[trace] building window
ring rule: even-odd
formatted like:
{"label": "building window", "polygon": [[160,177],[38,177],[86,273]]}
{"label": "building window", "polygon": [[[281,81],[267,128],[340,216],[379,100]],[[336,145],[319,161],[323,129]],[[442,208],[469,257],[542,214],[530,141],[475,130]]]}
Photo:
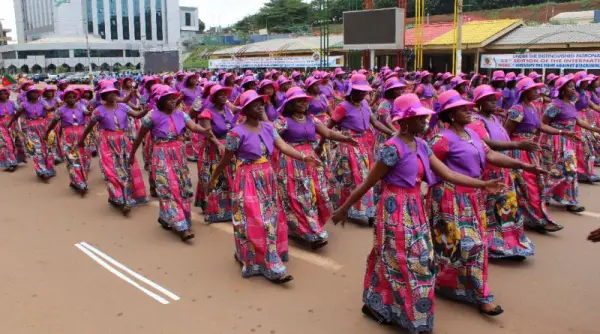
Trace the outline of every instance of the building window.
{"label": "building window", "polygon": [[117,0],[109,0],[110,16],[110,22],[111,40],[118,40],[117,16],[116,1]]}
{"label": "building window", "polygon": [[27,59],[28,56],[44,56],[44,57],[49,59],[56,58],[69,58],[69,50],[31,50],[27,51],[18,51],[18,58],[21,59]]}
{"label": "building window", "polygon": [[98,34],[104,39],[106,38],[105,29],[104,8],[104,1],[102,0],[98,0],[97,2],[97,6],[98,26]]}
{"label": "building window", "polygon": [[163,34],[162,13],[162,0],[156,0],[156,24],[157,36],[157,40],[162,41],[163,39]]}
{"label": "building window", "polygon": [[92,0],[86,0],[86,4],[87,22],[87,27],[88,33],[93,34],[93,15]]}
{"label": "building window", "polygon": [[128,5],[128,1],[123,0],[121,1],[122,19],[123,38],[124,40],[128,40],[130,39],[129,28],[129,20]]}
{"label": "building window", "polygon": [[151,0],[145,0],[144,2],[145,20],[146,40],[152,40],[152,25],[151,4]]}
{"label": "building window", "polygon": [[133,0],[134,21],[134,34],[135,40],[141,40],[141,29],[140,8],[140,0]]}
{"label": "building window", "polygon": [[[113,50],[103,50],[91,49],[90,52],[90,57],[94,57],[115,58],[122,58],[123,56],[123,50],[111,49]],[[87,50],[85,49],[75,49],[74,52],[74,57],[77,58],[83,58],[87,57]]]}
{"label": "building window", "polygon": [[4,52],[1,54],[3,59],[7,60],[8,59],[16,59],[16,51],[7,51],[9,52]]}
{"label": "building window", "polygon": [[185,26],[191,26],[191,14],[189,13],[185,13]]}
{"label": "building window", "polygon": [[140,57],[140,53],[139,50],[125,50],[125,56],[128,57]]}

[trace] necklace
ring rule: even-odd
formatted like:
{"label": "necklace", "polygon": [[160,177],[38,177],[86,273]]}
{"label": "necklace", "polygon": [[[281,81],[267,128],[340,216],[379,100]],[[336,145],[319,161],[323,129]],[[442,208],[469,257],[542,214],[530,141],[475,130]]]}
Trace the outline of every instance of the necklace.
{"label": "necklace", "polygon": [[299,117],[295,115],[297,114],[292,114],[292,118],[297,121],[300,122],[304,122],[306,119],[306,115],[302,115],[302,117]]}

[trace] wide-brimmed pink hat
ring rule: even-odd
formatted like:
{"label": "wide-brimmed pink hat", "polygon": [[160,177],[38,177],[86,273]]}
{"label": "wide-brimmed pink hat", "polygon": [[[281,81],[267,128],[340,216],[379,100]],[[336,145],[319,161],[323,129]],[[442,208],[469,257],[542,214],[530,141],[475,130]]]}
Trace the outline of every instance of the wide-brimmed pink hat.
{"label": "wide-brimmed pink hat", "polygon": [[517,79],[517,77],[515,73],[514,72],[510,72],[505,75],[505,82],[516,81]]}
{"label": "wide-brimmed pink hat", "polygon": [[180,93],[179,93],[174,89],[171,87],[167,85],[160,84],[152,87],[152,94],[156,100],[157,101],[161,100],[163,98],[170,95],[175,95],[175,97],[178,97]]}
{"label": "wide-brimmed pink hat", "polygon": [[297,71],[293,71],[291,75],[292,78],[295,79],[301,76],[303,74]]}
{"label": "wide-brimmed pink hat", "polygon": [[442,80],[444,81],[446,80],[455,77],[451,74],[453,73],[447,72],[442,75]]}
{"label": "wide-brimmed pink hat", "polygon": [[277,79],[277,83],[281,88],[284,84],[288,83],[291,83],[292,81],[288,78],[287,77],[282,75]]}
{"label": "wide-brimmed pink hat", "polygon": [[76,95],[76,99],[79,99],[81,94],[79,90],[77,88],[69,87],[63,92],[63,99],[69,93],[75,93]]}
{"label": "wide-brimmed pink hat", "polygon": [[57,87],[48,85],[44,87],[43,90],[44,93],[48,91],[55,91],[55,92],[57,91]]}
{"label": "wide-brimmed pink hat", "polygon": [[549,83],[559,78],[559,76],[553,73],[551,73],[546,76],[546,79],[548,83]]}
{"label": "wide-brimmed pink hat", "polygon": [[119,92],[119,90],[111,84],[106,84],[105,86],[101,86],[100,92],[99,93],[102,99],[105,94],[112,92]]}
{"label": "wide-brimmed pink hat", "polygon": [[452,79],[450,83],[452,89],[453,89],[460,85],[465,83],[469,83],[469,80],[464,80],[462,77],[458,76]]}
{"label": "wide-brimmed pink hat", "polygon": [[67,85],[69,84],[66,80],[62,79],[58,81],[57,86],[60,86],[65,84]]}
{"label": "wide-brimmed pink hat", "polygon": [[274,87],[274,83],[270,80],[266,79],[260,82],[257,88],[259,90],[264,88],[265,87],[270,85]]}
{"label": "wide-brimmed pink hat", "polygon": [[33,85],[29,86],[25,91],[26,95],[33,91],[38,91],[36,92],[40,93],[42,92]]}
{"label": "wide-brimmed pink hat", "polygon": [[435,75],[435,79],[438,80],[440,80],[444,74],[445,73],[439,72]]}
{"label": "wide-brimmed pink hat", "polygon": [[369,72],[365,69],[359,69],[357,73],[360,74],[367,75],[368,73]]}
{"label": "wide-brimmed pink hat", "polygon": [[481,85],[477,87],[476,87],[473,92],[473,102],[476,102],[475,103],[484,98],[492,95],[496,97],[496,99],[499,99],[502,95],[502,93],[495,90],[494,88],[489,85]]}
{"label": "wide-brimmed pink hat", "polygon": [[8,87],[1,85],[0,86],[0,91],[5,91],[10,93],[10,89]]}
{"label": "wide-brimmed pink hat", "polygon": [[26,85],[31,85],[35,84],[31,81],[29,80],[26,80],[22,81],[19,85],[19,89],[22,90],[23,90],[23,86]]}
{"label": "wide-brimmed pink hat", "polygon": [[246,70],[244,74],[247,76],[252,76],[254,75],[253,71],[248,69],[249,70]]}
{"label": "wide-brimmed pink hat", "polygon": [[257,100],[262,99],[264,103],[268,103],[269,97],[265,95],[260,95],[254,90],[248,90],[240,95],[240,106],[242,110],[246,108],[252,102]]}
{"label": "wide-brimmed pink hat", "polygon": [[421,72],[421,78],[423,78],[429,76],[433,76],[433,73],[430,72],[426,70],[425,70]]}
{"label": "wide-brimmed pink hat", "polygon": [[567,75],[565,76],[559,77],[556,81],[554,85],[554,86],[557,92],[561,90],[563,86],[565,86],[568,82],[573,81],[573,77],[569,75]]}
{"label": "wide-brimmed pink hat", "polygon": [[504,81],[506,77],[505,72],[501,70],[496,70],[498,71],[494,71],[492,75],[491,81]]}
{"label": "wide-brimmed pink hat", "polygon": [[531,89],[538,89],[544,86],[544,84],[540,83],[535,83],[532,78],[528,77],[526,77],[520,81],[516,84],[517,100],[515,101],[519,102],[522,94],[524,92]]}
{"label": "wide-brimmed pink hat", "polygon": [[581,72],[577,72],[574,77],[574,81],[576,85],[576,87],[579,87],[582,82],[589,82],[593,81],[591,77],[584,71],[579,71]]}
{"label": "wide-brimmed pink hat", "polygon": [[301,87],[296,86],[289,88],[286,92],[286,96],[285,100],[282,104],[278,109],[278,113],[281,114],[282,111],[285,110],[286,105],[291,101],[298,99],[306,99],[310,102],[313,98],[307,95]]}
{"label": "wide-brimmed pink hat", "polygon": [[529,77],[534,80],[539,79],[537,78],[541,78],[543,77],[542,75],[537,73],[536,71],[533,71],[529,73],[528,76]]}
{"label": "wide-brimmed pink hat", "polygon": [[345,72],[344,72],[342,68],[335,68],[334,72],[334,76],[343,75],[347,73]]}
{"label": "wide-brimmed pink hat", "polygon": [[187,75],[184,73],[186,72],[180,71],[179,71],[176,73],[176,77],[183,76]]}
{"label": "wide-brimmed pink hat", "polygon": [[243,86],[245,85],[252,82],[256,82],[256,81],[252,75],[248,76],[245,76],[242,81],[241,83],[241,87],[245,87]]}
{"label": "wide-brimmed pink hat", "polygon": [[441,113],[448,110],[459,107],[464,106],[472,106],[475,104],[462,98],[459,92],[455,90],[449,90],[444,92],[438,96],[438,107],[436,111],[437,113]]}
{"label": "wide-brimmed pink hat", "polygon": [[388,70],[384,76],[385,81],[386,80],[396,77],[398,77],[398,73],[395,72],[390,70],[389,71]]}
{"label": "wide-brimmed pink hat", "polygon": [[393,103],[393,108],[391,114],[391,118],[392,122],[413,117],[431,115],[435,112],[423,106],[418,96],[414,94],[410,93],[401,96],[395,99]]}
{"label": "wide-brimmed pink hat", "polygon": [[348,87],[345,95],[347,96],[351,94],[352,90],[356,90],[365,92],[369,92],[373,90],[371,88],[365,75],[360,74],[356,74],[352,76],[348,82]]}
{"label": "wide-brimmed pink hat", "polygon": [[403,88],[407,86],[401,82],[397,77],[393,77],[385,81],[383,88],[383,91],[386,92],[389,90],[397,88]]}
{"label": "wide-brimmed pink hat", "polygon": [[312,85],[316,84],[320,84],[322,81],[322,80],[317,78],[313,76],[311,76],[305,80],[305,88],[308,90]]}
{"label": "wide-brimmed pink hat", "polygon": [[217,94],[220,91],[225,91],[228,98],[233,90],[229,87],[225,87],[218,84],[213,86],[210,89],[209,99],[212,99],[216,93]]}
{"label": "wide-brimmed pink hat", "polygon": [[324,79],[331,78],[332,74],[332,73],[326,71],[322,71],[324,72],[321,72],[321,78]]}

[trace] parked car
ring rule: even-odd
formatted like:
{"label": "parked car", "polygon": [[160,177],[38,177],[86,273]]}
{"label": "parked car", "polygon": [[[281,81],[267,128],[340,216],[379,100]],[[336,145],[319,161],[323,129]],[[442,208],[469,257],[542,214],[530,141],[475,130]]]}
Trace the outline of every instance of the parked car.
{"label": "parked car", "polygon": [[44,81],[48,84],[55,84],[57,83],[59,79],[59,75],[55,74],[48,74],[48,78]]}
{"label": "parked car", "polygon": [[45,81],[47,78],[48,80],[48,75],[44,73],[37,73],[32,75],[32,79],[36,84]]}

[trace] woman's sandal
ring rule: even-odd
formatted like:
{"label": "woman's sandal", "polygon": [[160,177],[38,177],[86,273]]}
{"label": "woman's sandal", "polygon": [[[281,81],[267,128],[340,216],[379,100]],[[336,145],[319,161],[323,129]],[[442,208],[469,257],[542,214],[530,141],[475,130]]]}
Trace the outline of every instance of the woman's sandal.
{"label": "woman's sandal", "polygon": [[577,206],[571,205],[573,206],[567,206],[565,210],[571,213],[580,213],[585,211],[585,207],[581,206]]}
{"label": "woman's sandal", "polygon": [[181,240],[184,242],[186,242],[194,238],[195,238],[195,234],[192,232],[188,230],[181,233]]}
{"label": "woman's sandal", "polygon": [[367,305],[363,305],[361,312],[365,315],[369,317],[381,325],[388,325],[391,323],[388,321],[383,317],[374,311],[370,309]]}
{"label": "woman's sandal", "polygon": [[126,216],[130,213],[131,209],[132,208],[128,205],[123,205],[121,208],[122,213],[125,217]]}
{"label": "woman's sandal", "polygon": [[479,307],[479,311],[482,315],[483,314],[490,316],[497,316],[503,313],[504,311],[500,305],[499,305],[490,311],[484,311],[480,305]]}
{"label": "woman's sandal", "polygon": [[275,284],[284,284],[289,282],[293,280],[294,279],[293,276],[289,275],[287,275],[285,276],[280,278],[274,279],[270,279],[268,280]]}
{"label": "woman's sandal", "polygon": [[161,226],[163,229],[168,230],[172,230],[172,228],[168,223],[163,220],[159,218],[158,221],[158,222]]}
{"label": "woman's sandal", "polygon": [[327,240],[318,240],[310,243],[310,246],[312,250],[316,250],[325,246],[329,243],[328,242]]}

